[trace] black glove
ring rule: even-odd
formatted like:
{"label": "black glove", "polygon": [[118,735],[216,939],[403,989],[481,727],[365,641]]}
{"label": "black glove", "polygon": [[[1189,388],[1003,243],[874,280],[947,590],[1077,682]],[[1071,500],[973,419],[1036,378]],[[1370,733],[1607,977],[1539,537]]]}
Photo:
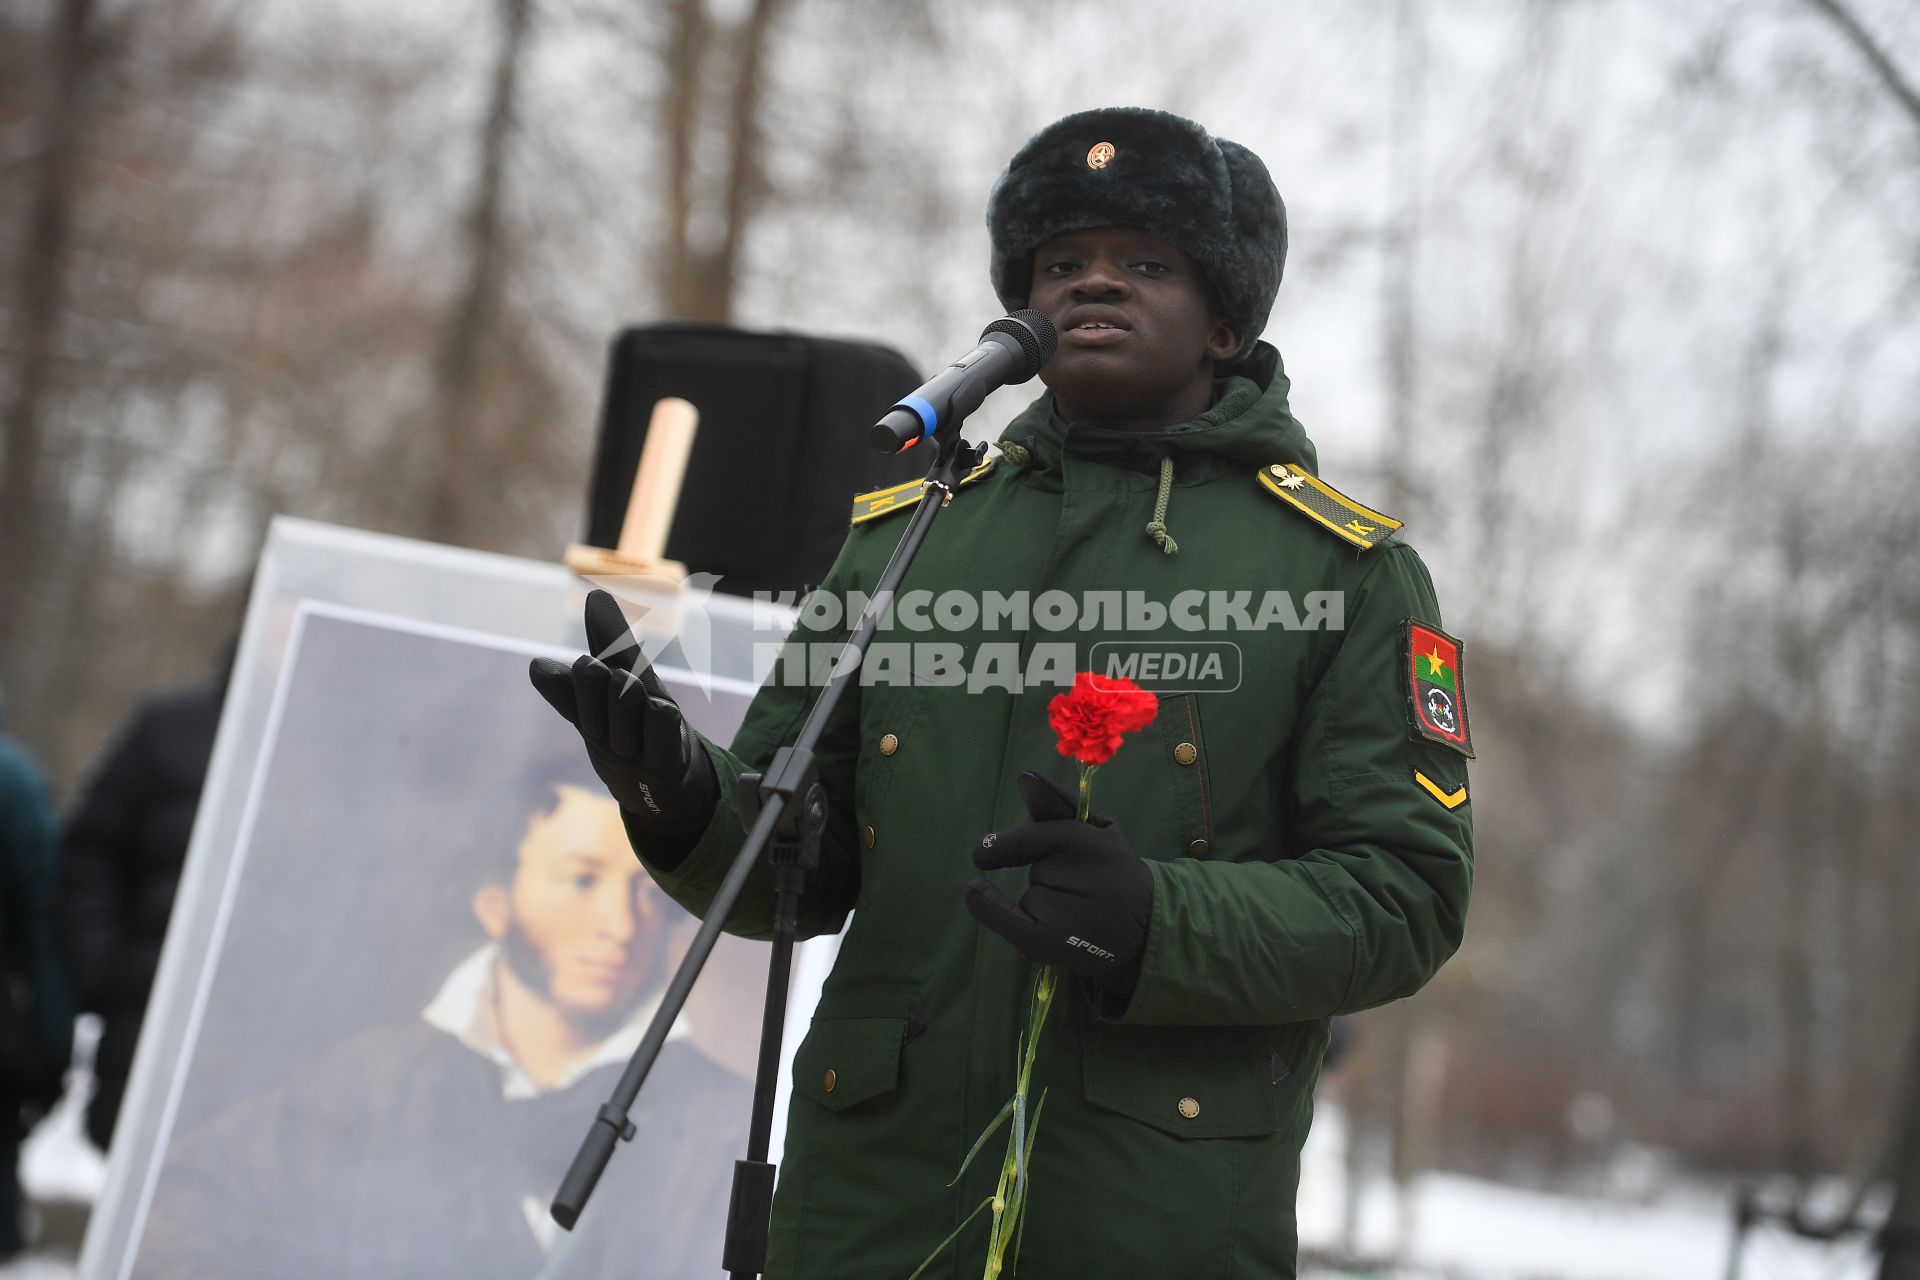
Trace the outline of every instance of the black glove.
{"label": "black glove", "polygon": [[529,673],[535,689],[582,734],[592,767],[636,827],[659,839],[659,849],[650,841],[647,855],[657,862],[678,862],[708,825],[717,803],[718,787],[707,751],[634,642],[615,598],[602,589],[589,593],[584,613],[590,653],[577,658],[571,667],[551,659],[533,659]]}
{"label": "black glove", "polygon": [[968,909],[981,923],[1009,940],[1028,959],[1082,974],[1123,995],[1133,991],[1151,917],[1154,881],[1146,864],[1110,820],[1096,816],[1080,822],[1075,800],[1058,786],[1030,771],[1019,776],[1018,787],[1033,822],[983,837],[972,858],[982,871],[1030,864],[1029,886],[1017,905],[984,878],[971,880],[965,892]]}

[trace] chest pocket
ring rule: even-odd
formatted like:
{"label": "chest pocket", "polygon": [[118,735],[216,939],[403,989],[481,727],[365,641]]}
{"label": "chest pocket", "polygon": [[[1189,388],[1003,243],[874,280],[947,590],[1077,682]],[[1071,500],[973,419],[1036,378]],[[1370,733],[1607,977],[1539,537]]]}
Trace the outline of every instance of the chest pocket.
{"label": "chest pocket", "polygon": [[816,1019],[795,1056],[793,1071],[794,1091],[832,1112],[841,1112],[896,1090],[906,1022],[900,1016]]}

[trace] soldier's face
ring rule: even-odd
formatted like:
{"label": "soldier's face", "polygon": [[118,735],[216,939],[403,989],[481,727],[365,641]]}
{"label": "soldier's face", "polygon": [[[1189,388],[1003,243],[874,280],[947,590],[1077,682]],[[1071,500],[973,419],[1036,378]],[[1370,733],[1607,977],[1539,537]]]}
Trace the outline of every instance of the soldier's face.
{"label": "soldier's face", "polygon": [[1204,273],[1186,252],[1140,229],[1105,227],[1067,233],[1043,244],[1034,254],[1029,305],[1047,315],[1061,334],[1056,354],[1040,375],[1069,421],[1148,430],[1191,419],[1210,405],[1214,363],[1233,355],[1239,344],[1230,324],[1219,313]]}
{"label": "soldier's face", "polygon": [[658,891],[629,849],[616,802],[605,796],[563,785],[555,808],[531,819],[520,848],[518,870],[508,892],[509,915],[499,940],[520,979],[568,1013],[593,1020],[624,1013],[632,1004],[655,959],[663,909]]}

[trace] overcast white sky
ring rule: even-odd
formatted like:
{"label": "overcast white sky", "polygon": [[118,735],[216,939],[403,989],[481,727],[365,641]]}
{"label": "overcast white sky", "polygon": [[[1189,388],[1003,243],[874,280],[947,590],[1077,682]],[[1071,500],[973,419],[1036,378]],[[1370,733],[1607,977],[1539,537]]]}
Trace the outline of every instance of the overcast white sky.
{"label": "overcast white sky", "polygon": [[[1520,646],[1577,644],[1648,723],[1659,721],[1695,661],[1701,594],[1761,508],[1711,477],[1738,440],[1814,466],[1841,440],[1909,437],[1920,379],[1914,228],[1920,227],[1920,133],[1808,0],[1455,0],[1241,1],[929,5],[933,42],[900,38],[902,5],[794,0],[774,35],[764,116],[774,197],[749,239],[740,323],[884,339],[928,371],[966,348],[999,307],[986,280],[985,198],[993,177],[1026,136],[1063,113],[1133,103],[1182,112],[1263,155],[1290,208],[1288,275],[1265,336],[1281,349],[1328,479],[1378,503],[1389,441],[1385,295],[1392,219],[1403,206],[1415,215],[1415,502],[1408,535],[1429,554],[1452,625],[1469,635]],[[513,285],[574,377],[580,434],[591,432],[607,340],[623,325],[661,318],[648,258],[661,198],[657,75],[646,51],[589,0],[541,6],[510,195],[516,218],[548,230],[523,260]],[[265,80],[223,127],[237,147],[261,137],[310,151],[342,193],[379,192],[382,234],[398,270],[446,251],[495,38],[486,0],[403,7],[335,0],[263,9],[258,30],[273,43],[431,68],[378,112],[319,83]],[[1911,77],[1920,75],[1920,5],[1853,0]],[[262,225],[307,226],[314,192],[293,186],[249,211]],[[974,419],[973,435],[992,435],[1027,399],[1024,387],[997,393]],[[1391,132],[1402,102],[1412,181],[1395,186]],[[1498,432],[1488,406],[1516,387],[1528,397]],[[1774,364],[1758,395],[1743,372],[1763,348]]]}

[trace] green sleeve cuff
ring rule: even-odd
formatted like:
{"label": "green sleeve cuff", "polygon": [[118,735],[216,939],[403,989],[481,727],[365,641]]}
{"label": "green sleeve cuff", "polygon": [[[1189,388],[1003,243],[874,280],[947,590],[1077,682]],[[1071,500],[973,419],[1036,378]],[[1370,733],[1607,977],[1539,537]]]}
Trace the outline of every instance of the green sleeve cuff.
{"label": "green sleeve cuff", "polygon": [[1153,899],[1147,934],[1132,992],[1124,996],[1093,984],[1087,984],[1097,1019],[1122,1025],[1152,1025],[1170,1020],[1153,1016],[1155,1008],[1178,996],[1165,990],[1167,985],[1158,953],[1163,950],[1162,941],[1165,931],[1172,926],[1167,921],[1164,906],[1169,889],[1166,863],[1149,859],[1146,863],[1153,881]]}

